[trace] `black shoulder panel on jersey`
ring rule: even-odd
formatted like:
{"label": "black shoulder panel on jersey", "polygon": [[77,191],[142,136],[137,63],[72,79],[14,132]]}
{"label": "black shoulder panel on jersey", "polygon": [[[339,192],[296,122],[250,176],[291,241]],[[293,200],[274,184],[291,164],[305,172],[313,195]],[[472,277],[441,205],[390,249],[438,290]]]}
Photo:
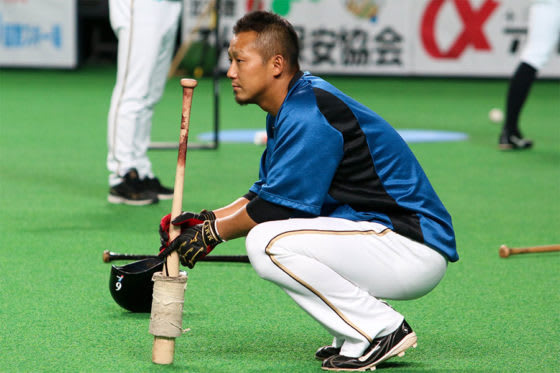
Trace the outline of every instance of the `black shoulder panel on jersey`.
{"label": "black shoulder panel on jersey", "polygon": [[402,207],[387,193],[375,169],[372,157],[364,133],[359,124],[358,120],[350,108],[340,99],[331,93],[319,88],[314,88],[318,108],[329,123],[342,134],[344,142],[344,156],[333,178],[329,193],[334,198],[340,202],[349,204],[355,211],[372,211],[386,214],[391,220],[395,231],[418,242],[424,242],[418,215]]}
{"label": "black shoulder panel on jersey", "polygon": [[262,223],[267,221],[280,220],[284,220],[290,218],[292,214],[293,209],[283,206],[269,202],[256,196],[247,204],[246,208],[247,212],[251,219],[257,223]]}

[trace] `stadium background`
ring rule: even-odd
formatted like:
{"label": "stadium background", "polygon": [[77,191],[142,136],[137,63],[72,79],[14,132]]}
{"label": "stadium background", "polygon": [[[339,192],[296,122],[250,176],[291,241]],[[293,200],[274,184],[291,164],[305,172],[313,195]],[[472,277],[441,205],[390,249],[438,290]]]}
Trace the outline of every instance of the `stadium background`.
{"label": "stadium background", "polygon": [[[201,263],[190,271],[183,324],[192,330],[177,340],[174,365],[165,368],[151,364],[152,337],[148,333],[149,314],[131,314],[119,308],[110,297],[108,286],[110,265],[101,262],[102,250],[151,254],[157,250],[157,222],[171,209],[170,201],[143,208],[110,205],[106,202],[107,174],[105,167],[106,118],[115,72],[114,62],[116,47],[102,1],[76,1],[76,20],[74,61],[59,63],[65,66],[15,66],[6,63],[6,41],[11,21],[7,12],[9,6],[33,6],[39,1],[2,0],[0,9],[2,34],[0,82],[0,271],[0,368],[1,372],[40,371],[79,371],[300,372],[319,371],[319,363],[312,359],[314,350],[331,338],[276,287],[261,280],[247,264]],[[466,134],[466,140],[450,142],[409,142],[454,219],[461,260],[451,266],[445,280],[428,296],[410,302],[390,302],[405,315],[419,336],[419,348],[378,367],[398,371],[448,371],[489,372],[516,371],[553,372],[560,368],[560,335],[557,329],[560,305],[558,253],[520,255],[506,259],[498,258],[498,245],[529,246],[560,243],[560,94],[558,52],[534,87],[522,117],[525,132],[536,141],[535,149],[525,152],[500,153],[496,148],[499,126],[487,119],[490,108],[503,106],[508,78],[523,42],[522,12],[505,41],[500,73],[480,74],[480,65],[470,74],[447,73],[376,71],[354,68],[351,75],[323,70],[321,75],[380,114],[399,130],[427,130]],[[217,150],[193,150],[188,152],[184,207],[189,210],[218,207],[245,193],[257,175],[257,163],[264,147],[247,142],[221,142]],[[152,139],[163,143],[178,139],[181,93],[178,80],[195,72],[184,71],[169,80],[164,97],[156,109]],[[237,107],[232,98],[227,79],[220,79],[220,130],[262,130],[264,114],[256,107]],[[195,92],[190,139],[196,144],[213,126],[213,78],[206,72]],[[172,150],[152,150],[149,155],[164,181],[172,183],[177,153]],[[61,38],[52,25],[38,27],[45,37],[34,45],[40,61]],[[219,254],[244,254],[243,239],[220,245]],[[478,66],[466,57],[478,59],[497,50],[479,51],[470,44],[460,64]],[[487,18],[488,28],[508,13],[502,10],[520,1],[497,1],[496,16]],[[458,19],[450,0],[442,4],[438,27],[444,27],[446,15]],[[289,5],[313,7],[320,1],[276,2],[279,13]],[[57,9],[55,17],[67,8],[51,0],[39,2]],[[464,0],[473,10],[493,2]],[[382,7],[373,29],[384,22]],[[494,32],[487,35],[493,48]]]}

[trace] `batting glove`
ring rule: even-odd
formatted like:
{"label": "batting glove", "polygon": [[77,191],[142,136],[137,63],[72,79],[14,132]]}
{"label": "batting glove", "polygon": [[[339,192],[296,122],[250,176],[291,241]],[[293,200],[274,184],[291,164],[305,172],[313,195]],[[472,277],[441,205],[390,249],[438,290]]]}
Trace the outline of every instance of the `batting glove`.
{"label": "batting glove", "polygon": [[[187,212],[182,213],[174,219],[171,223],[174,225],[181,227],[181,232],[188,228],[196,225],[201,224],[206,220],[215,220],[216,218],[215,214],[211,211],[204,210],[199,213]],[[169,231],[171,216],[171,214],[168,214],[161,218],[159,229],[160,241],[162,248],[167,246],[169,242]]]}
{"label": "batting glove", "polygon": [[178,251],[180,261],[182,265],[192,269],[196,262],[213,250],[215,246],[223,241],[216,231],[215,225],[215,221],[206,220],[202,223],[188,228],[182,233],[160,252],[159,257],[167,257],[172,251]]}

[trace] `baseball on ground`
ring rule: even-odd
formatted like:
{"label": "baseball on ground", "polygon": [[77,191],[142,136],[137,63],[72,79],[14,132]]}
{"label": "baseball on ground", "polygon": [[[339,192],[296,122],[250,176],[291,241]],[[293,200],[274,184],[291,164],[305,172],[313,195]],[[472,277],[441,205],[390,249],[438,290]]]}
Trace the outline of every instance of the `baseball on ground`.
{"label": "baseball on ground", "polygon": [[490,110],[488,115],[490,120],[491,121],[495,123],[501,123],[504,119],[504,114],[502,110],[497,108],[494,108]]}

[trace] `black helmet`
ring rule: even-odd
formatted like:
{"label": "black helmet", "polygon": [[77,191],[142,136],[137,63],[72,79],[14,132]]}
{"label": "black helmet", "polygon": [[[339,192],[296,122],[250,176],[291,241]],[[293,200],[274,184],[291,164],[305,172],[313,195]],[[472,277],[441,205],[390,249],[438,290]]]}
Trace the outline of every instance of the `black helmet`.
{"label": "black helmet", "polygon": [[109,285],[111,294],[116,303],[122,307],[132,312],[151,312],[153,285],[152,277],[154,273],[163,270],[164,260],[163,258],[154,257],[140,260],[121,266],[112,265]]}

